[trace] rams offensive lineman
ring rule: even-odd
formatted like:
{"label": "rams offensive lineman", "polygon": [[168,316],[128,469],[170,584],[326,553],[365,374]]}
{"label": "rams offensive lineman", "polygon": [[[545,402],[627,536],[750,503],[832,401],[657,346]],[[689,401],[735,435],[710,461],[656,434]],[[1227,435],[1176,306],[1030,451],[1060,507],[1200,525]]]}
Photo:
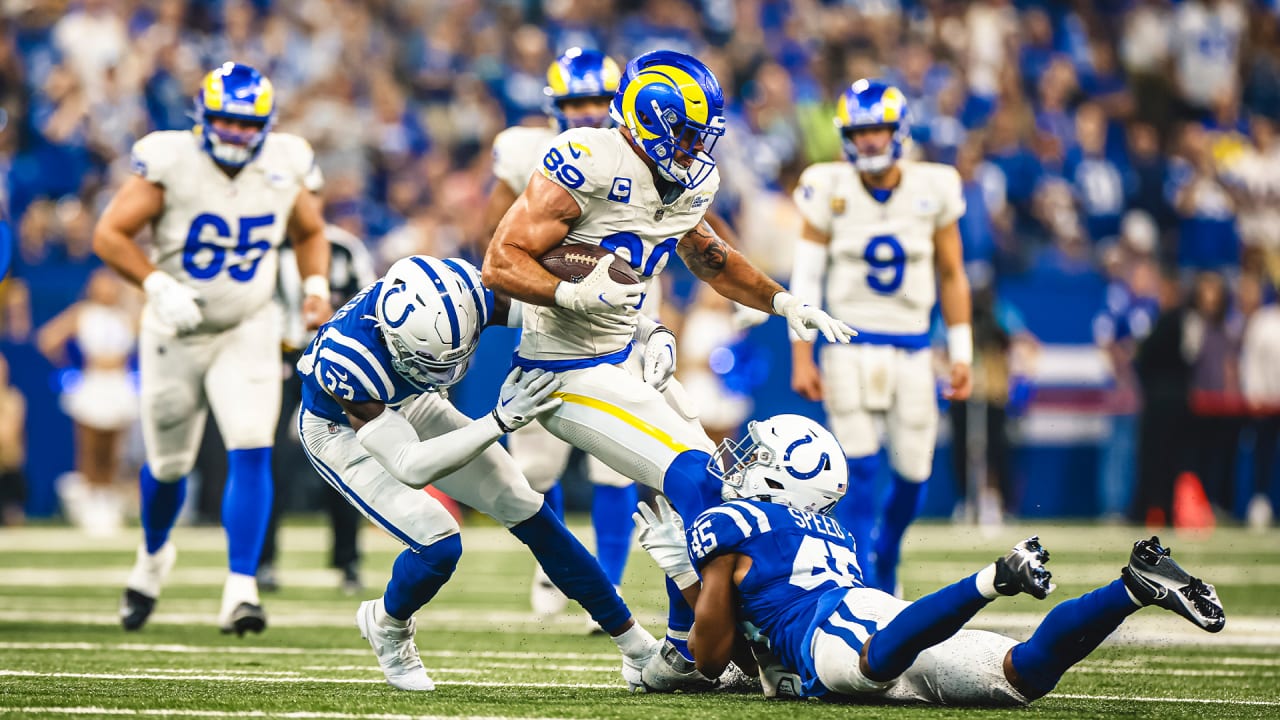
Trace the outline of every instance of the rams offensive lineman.
{"label": "rams offensive lineman", "polygon": [[[618,128],[575,128],[558,135],[543,155],[538,172],[502,220],[489,247],[483,269],[486,285],[535,306],[526,309],[516,365],[527,369],[542,368],[560,373],[562,405],[539,420],[556,436],[595,455],[617,471],[670,497],[678,510],[691,518],[718,500],[719,480],[708,468],[713,447],[697,420],[673,409],[656,389],[621,367],[632,351],[632,328],[645,284],[619,284],[608,277],[610,263],[627,261],[646,280],[658,275],[676,252],[696,276],[733,301],[785,316],[792,327],[809,335],[819,330],[830,341],[847,342],[852,329],[785,291],[721,239],[703,218],[720,184],[712,150],[725,129],[724,98],[717,79],[700,60],[680,53],[662,50],[643,54],[629,62],[609,109]],[[595,244],[613,251],[581,283],[562,282],[539,265],[537,257],[564,242]],[[678,592],[668,585],[672,606],[668,639],[680,649],[692,619]]]}
{"label": "rams offensive lineman", "polygon": [[1134,612],[1152,604],[1173,611],[1207,632],[1218,632],[1225,626],[1225,614],[1213,586],[1187,574],[1155,537],[1135,543],[1119,578],[1082,596],[1057,604],[1025,643],[996,633],[961,628],[995,598],[1026,593],[1043,600],[1054,588],[1046,567],[1050,555],[1033,536],[975,574],[909,603],[866,585],[856,560],[853,537],[827,511],[843,496],[848,468],[838,461],[843,451],[831,433],[805,417],[784,415],[749,424],[749,439],[741,444],[725,441],[724,503],[701,514],[685,532],[679,517],[659,497],[657,513],[642,504],[634,517],[640,542],[698,610],[693,633],[696,662],[683,670],[695,677],[714,677],[727,665],[741,622],[760,632],[757,639],[784,670],[761,665],[768,696],[847,697],[954,705],[1023,705],[1052,691],[1066,671],[1095,649]]}
{"label": "rams offensive lineman", "polygon": [[[504,382],[494,411],[476,421],[464,415],[439,393],[463,378],[486,325],[519,324],[521,305],[497,296],[481,285],[478,271],[463,260],[414,256],[395,262],[386,275],[351,299],[320,330],[297,365],[303,380],[303,401],[297,424],[303,446],[317,473],[369,519],[408,547],[397,557],[383,597],[360,604],[356,623],[374,650],[388,682],[399,690],[433,690],[416,648],[414,615],[451,577],[462,551],[458,524],[437,499],[420,490],[429,483],[459,501],[495,518],[528,547],[558,587],[577,600],[623,651],[623,676],[631,687],[641,684],[641,669],[661,645],[636,622],[597,563],[522,476],[514,461],[495,441],[561,404],[553,395],[560,386],[558,378],[544,369],[514,370]],[[653,332],[651,322],[639,330]]]}
{"label": "rams offensive lineman", "polygon": [[[609,105],[618,87],[621,71],[614,61],[602,53],[573,47],[552,62],[547,72],[547,111],[553,122],[543,127],[515,126],[496,135],[493,148],[493,169],[496,180],[488,201],[486,218],[491,234],[537,170],[550,143],[560,132],[579,127],[612,127]],[[621,584],[631,544],[632,529],[626,521],[638,498],[634,482],[589,454],[586,473],[593,484],[592,518],[599,562],[615,587]],[[563,500],[558,481],[569,460],[572,447],[534,422],[509,435],[507,447],[533,488],[544,495],[563,518]],[[662,363],[663,369],[648,376],[652,382],[666,384],[675,367],[674,342],[670,333],[658,333],[644,349],[652,367]],[[531,605],[535,612],[544,615],[563,611],[567,599],[538,567],[531,588]],[[643,311],[655,318],[657,298],[650,292]]]}
{"label": "rams offensive lineman", "polygon": [[[298,136],[272,132],[275,104],[271,82],[254,68],[229,62],[207,74],[195,102],[195,130],[152,132],[133,145],[133,172],[101,216],[94,235],[94,249],[105,262],[146,291],[140,346],[142,422],[147,461],[141,472],[141,509],[144,537],[122,599],[121,614],[125,630],[140,629],[152,611],[177,552],[168,537],[185,497],[187,476],[196,455],[208,409],[212,408],[228,450],[228,475],[222,511],[230,564],[218,619],[222,632],[260,632],[265,626],[255,575],[272,501],[271,448],[281,400],[279,365],[281,319],[272,299],[277,280],[278,252],[286,233],[293,239],[305,297],[302,309],[308,327],[317,328],[330,314],[328,276],[329,252],[318,192],[322,181],[310,146]],[[149,256],[133,240],[148,225],[154,242]]]}
{"label": "rams offensive lineman", "polygon": [[[849,492],[834,512],[857,540],[858,559],[869,585],[894,594],[902,535],[919,510],[925,481],[930,477],[938,422],[935,382],[928,334],[935,297],[940,294],[942,312],[948,327],[948,348],[951,364],[949,398],[963,400],[970,394],[972,351],[969,287],[964,271],[958,221],[965,211],[959,175],[952,167],[900,158],[909,135],[907,107],[901,91],[877,81],[859,80],[841,95],[836,122],[848,160],[815,164],[803,172],[794,197],[805,223],[801,239],[797,242],[790,290],[803,301],[827,308],[859,330],[851,345],[826,345],[820,348],[821,373],[814,361],[814,343],[793,335],[793,388],[809,400],[823,400],[831,427],[848,455]],[[884,424],[894,482],[884,507],[878,509],[874,490],[880,442],[878,421]]]}

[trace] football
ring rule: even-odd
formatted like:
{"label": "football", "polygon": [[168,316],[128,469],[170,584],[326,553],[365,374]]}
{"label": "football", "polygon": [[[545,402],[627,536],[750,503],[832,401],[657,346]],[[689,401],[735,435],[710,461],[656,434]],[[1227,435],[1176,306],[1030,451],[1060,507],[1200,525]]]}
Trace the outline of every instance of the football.
{"label": "football", "polygon": [[[579,282],[593,270],[600,259],[613,252],[597,245],[574,243],[566,243],[553,248],[540,257],[539,262],[548,272],[564,281],[575,283]],[[609,271],[610,278],[618,283],[629,284],[640,282],[639,274],[620,256],[613,261]]]}

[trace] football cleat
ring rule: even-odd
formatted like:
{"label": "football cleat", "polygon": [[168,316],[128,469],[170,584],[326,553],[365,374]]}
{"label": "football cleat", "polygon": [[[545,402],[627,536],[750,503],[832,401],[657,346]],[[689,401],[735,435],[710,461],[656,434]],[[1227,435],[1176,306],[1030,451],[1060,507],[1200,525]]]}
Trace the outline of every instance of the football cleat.
{"label": "football cleat", "polygon": [[796,699],[802,697],[802,681],[799,674],[787,668],[772,651],[767,643],[762,641],[750,640],[749,647],[758,665],[761,690],[766,698]]}
{"label": "football cleat", "polygon": [[143,626],[153,611],[165,579],[176,562],[176,548],[172,542],[167,542],[154,554],[147,553],[144,545],[138,545],[135,563],[128,578],[119,609],[123,627],[127,631],[136,631]]}
{"label": "football cleat", "polygon": [[655,639],[645,655],[633,658],[623,654],[622,676],[630,691],[644,690],[642,676],[644,668],[656,657],[664,644]]}
{"label": "football cleat", "polygon": [[550,579],[540,565],[536,567],[530,593],[531,608],[536,615],[544,617],[554,616],[565,612],[569,600],[564,594]]}
{"label": "football cleat", "polygon": [[1050,559],[1049,552],[1040,544],[1038,536],[1033,536],[1016,545],[1007,555],[995,561],[996,574],[994,584],[996,591],[1003,595],[1009,596],[1026,593],[1038,599],[1045,599],[1056,587],[1051,581],[1051,573],[1044,566]]}
{"label": "football cleat", "polygon": [[356,622],[362,637],[368,641],[373,649],[388,683],[397,689],[411,691],[431,691],[435,689],[434,683],[428,675],[421,661],[414,640],[416,629],[416,620],[412,617],[404,627],[388,627],[378,623],[376,617],[381,598],[363,602],[357,611]]}
{"label": "football cleat", "polygon": [[716,681],[707,677],[697,670],[693,662],[685,658],[668,639],[664,639],[660,649],[644,667],[641,676],[642,686],[646,692],[657,693],[670,693],[681,692],[688,693],[703,692],[713,689],[716,685]]}
{"label": "football cleat", "polygon": [[1129,592],[1144,605],[1157,605],[1183,616],[1196,625],[1209,632],[1220,632],[1225,625],[1225,613],[1214,586],[1190,575],[1171,558],[1170,550],[1161,546],[1158,536],[1152,536],[1150,540],[1141,540],[1134,544],[1129,564],[1121,570],[1121,576]]}
{"label": "football cleat", "polygon": [[220,622],[220,631],[224,634],[234,634],[238,637],[243,637],[246,632],[261,633],[266,627],[266,613],[260,605],[243,602],[234,608],[230,614]]}
{"label": "football cleat", "polygon": [[736,664],[731,662],[718,679],[717,690],[730,693],[753,694],[761,694],[763,690],[763,682],[760,677],[749,675]]}

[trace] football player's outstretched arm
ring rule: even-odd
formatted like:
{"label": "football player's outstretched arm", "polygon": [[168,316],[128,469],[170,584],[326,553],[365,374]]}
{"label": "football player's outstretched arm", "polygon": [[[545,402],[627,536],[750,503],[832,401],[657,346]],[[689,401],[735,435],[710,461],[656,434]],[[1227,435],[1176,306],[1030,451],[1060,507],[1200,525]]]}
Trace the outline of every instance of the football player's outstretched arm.
{"label": "football player's outstretched arm", "polygon": [[[829,236],[806,221],[803,228],[801,238],[796,244],[790,290],[801,301],[817,306],[822,306],[822,285],[826,270],[829,241]],[[820,372],[814,358],[814,340],[802,338],[794,330],[791,334],[792,352],[792,389],[809,401],[818,401],[823,399],[823,387]]]}
{"label": "football player's outstretched arm", "polygon": [[332,315],[331,295],[328,281],[331,253],[329,241],[325,236],[325,226],[320,197],[314,192],[304,188],[298,194],[288,221],[287,232],[293,243],[299,274],[302,279],[303,299],[302,314],[308,330],[315,330]]}
{"label": "football player's outstretched arm", "polygon": [[560,244],[569,232],[571,224],[582,214],[578,204],[565,189],[536,172],[523,194],[518,197],[499,223],[487,250],[482,268],[482,281],[488,287],[522,301],[545,306],[556,304],[556,288],[561,281],[542,267],[537,260],[550,249]]}
{"label": "football player's outstretched arm", "polygon": [[131,176],[124,183],[103,212],[94,230],[93,241],[94,252],[108,265],[130,282],[142,287],[144,281],[156,268],[135,240],[138,233],[162,213],[164,208],[164,188],[139,176]]}
{"label": "football player's outstretched arm", "polygon": [[727,553],[716,557],[702,567],[700,589],[696,583],[683,591],[685,597],[695,609],[695,622],[690,633],[689,644],[697,669],[708,678],[718,678],[731,661],[737,634],[735,620],[736,616],[734,599],[735,583],[735,571],[742,556],[736,553]]}
{"label": "football player's outstretched arm", "polygon": [[554,374],[539,370],[527,372],[516,369],[508,376],[502,388],[499,403],[491,413],[460,428],[422,441],[413,425],[398,412],[377,401],[354,402],[333,396],[346,413],[359,442],[382,467],[403,484],[418,490],[452,473],[474,459],[503,435],[525,425],[541,414],[555,408],[562,400],[551,397],[561,384]]}
{"label": "football player's outstretched arm", "polygon": [[971,366],[973,358],[970,287],[964,270],[961,238],[957,222],[953,222],[936,230],[934,236],[935,265],[939,287],[939,296],[943,317],[948,329],[948,349],[951,363],[950,386],[943,393],[948,399],[964,400],[969,397],[972,387]]}

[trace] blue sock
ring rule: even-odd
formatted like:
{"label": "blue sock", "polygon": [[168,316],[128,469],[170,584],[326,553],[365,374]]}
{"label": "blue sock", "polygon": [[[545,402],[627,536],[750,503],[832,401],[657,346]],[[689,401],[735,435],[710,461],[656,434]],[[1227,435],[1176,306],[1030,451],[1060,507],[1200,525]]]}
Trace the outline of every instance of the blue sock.
{"label": "blue sock", "polygon": [[1070,667],[1084,658],[1091,652],[1130,615],[1140,609],[1130,597],[1121,578],[1079,597],[1064,601],[1052,609],[1029,639],[1012,649],[1012,663],[1022,683],[1038,694],[1032,698],[1041,696],[1051,691]]}
{"label": "blue sock", "polygon": [[635,512],[638,501],[638,490],[633,482],[624,487],[596,485],[593,492],[592,520],[596,541],[596,556],[609,581],[616,586],[621,584],[631,546],[633,527],[630,516]]}
{"label": "blue sock", "polygon": [[909,605],[873,636],[866,654],[871,679],[885,681],[898,677],[910,667],[920,652],[948,639],[961,629],[974,615],[991,601],[978,591],[975,576],[971,576],[922,597]]}
{"label": "blue sock", "polygon": [[564,497],[563,490],[558,480],[544,495],[544,499],[546,503],[550,507],[557,517],[563,521],[565,513],[564,508]]}
{"label": "blue sock", "polygon": [[897,584],[897,572],[902,540],[907,528],[919,513],[924,501],[924,483],[906,480],[895,472],[893,476],[893,485],[880,523],[877,529],[874,548],[875,556],[875,568],[874,575],[877,587],[886,593],[895,594]]}
{"label": "blue sock", "polygon": [[875,568],[872,562],[873,532],[878,508],[876,488],[876,479],[880,456],[874,454],[857,458],[847,458],[849,481],[848,491],[831,512],[844,529],[852,535],[855,541],[856,558],[863,575],[863,583],[869,587],[877,587],[874,575]]}
{"label": "blue sock", "polygon": [[188,479],[185,475],[173,482],[160,482],[152,474],[149,466],[144,465],[140,474],[141,523],[143,527],[147,553],[153,554],[159,550],[168,539],[185,499]]}
{"label": "blue sock", "polygon": [[661,491],[670,501],[673,507],[681,516],[687,528],[704,511],[722,502],[721,494],[722,482],[718,473],[709,467],[711,456],[706,452],[695,450],[687,450],[676,457],[668,467],[664,475]]}
{"label": "blue sock", "polygon": [[394,562],[391,577],[384,592],[384,605],[388,615],[399,620],[406,621],[419,609],[432,599],[437,592],[450,578],[462,553],[461,535],[455,533],[422,548],[418,552],[408,549],[401,552]]}
{"label": "blue sock", "polygon": [[694,659],[688,648],[688,637],[694,622],[694,612],[685,600],[682,593],[671,579],[667,577],[665,584],[669,602],[668,628],[667,637],[680,653],[688,660]]}
{"label": "blue sock", "polygon": [[612,632],[628,620],[632,615],[596,560],[556,517],[546,502],[533,516],[511,528],[510,532],[528,546],[552,582],[568,597],[578,602],[603,629]]}
{"label": "blue sock", "polygon": [[271,474],[271,447],[228,451],[228,474],[222,507],[222,523],[226,533],[230,572],[252,576],[256,574],[270,516],[273,497],[273,486]]}

